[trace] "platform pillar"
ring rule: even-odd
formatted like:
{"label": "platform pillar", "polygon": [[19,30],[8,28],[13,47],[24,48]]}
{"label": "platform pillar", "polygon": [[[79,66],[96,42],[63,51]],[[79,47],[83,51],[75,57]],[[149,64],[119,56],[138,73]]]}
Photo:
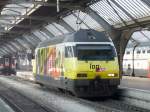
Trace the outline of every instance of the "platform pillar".
{"label": "platform pillar", "polygon": [[136,30],[134,29],[131,29],[127,30],[122,31],[121,35],[119,36],[121,37],[117,37],[114,39],[113,40],[115,46],[117,51],[118,57],[120,68],[120,74],[123,74],[123,58],[127,44],[130,39],[132,35]]}

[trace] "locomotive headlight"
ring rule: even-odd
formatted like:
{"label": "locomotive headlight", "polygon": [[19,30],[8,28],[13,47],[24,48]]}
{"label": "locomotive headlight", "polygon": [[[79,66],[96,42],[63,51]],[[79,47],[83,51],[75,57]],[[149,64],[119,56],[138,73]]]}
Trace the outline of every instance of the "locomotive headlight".
{"label": "locomotive headlight", "polygon": [[114,77],[116,75],[114,74],[108,74],[109,77]]}

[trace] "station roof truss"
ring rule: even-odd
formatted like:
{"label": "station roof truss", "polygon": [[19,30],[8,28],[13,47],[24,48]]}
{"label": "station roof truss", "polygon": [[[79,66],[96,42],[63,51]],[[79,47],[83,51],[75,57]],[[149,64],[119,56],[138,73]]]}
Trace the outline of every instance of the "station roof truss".
{"label": "station roof truss", "polygon": [[1,42],[0,48],[1,54],[6,54],[15,52],[23,50],[30,49],[34,50],[38,44],[40,42],[50,38],[54,38],[56,36],[65,34],[71,32],[73,32],[81,28],[84,29],[95,29],[101,31],[107,31],[112,29],[123,30],[131,28],[140,27],[142,28],[149,27],[150,21],[150,0],[1,0],[0,3],[0,44]]}

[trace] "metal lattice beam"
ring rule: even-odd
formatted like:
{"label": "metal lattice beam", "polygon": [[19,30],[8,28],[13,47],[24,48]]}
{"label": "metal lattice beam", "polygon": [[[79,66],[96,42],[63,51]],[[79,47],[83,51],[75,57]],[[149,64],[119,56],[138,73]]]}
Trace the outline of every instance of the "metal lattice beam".
{"label": "metal lattice beam", "polygon": [[3,30],[0,30],[0,33],[12,34],[16,34],[20,35],[26,32],[23,31],[9,31],[5,30],[7,31]]}
{"label": "metal lattice beam", "polygon": [[[21,18],[35,20],[43,21],[47,21],[50,20],[48,19],[52,17],[47,17],[42,16],[38,15],[40,16],[36,16],[22,15],[18,14],[20,15],[13,14],[9,15],[4,14],[6,15],[0,15],[0,20],[15,20],[17,18],[23,19]],[[10,19],[10,17],[11,17],[11,18]]]}
{"label": "metal lattice beam", "polygon": [[[17,24],[13,23],[15,24],[5,23],[0,22],[0,25],[3,26],[15,27],[22,28],[28,28],[33,29],[31,28],[37,27],[31,24],[28,25],[28,24],[23,25],[19,24]],[[2,31],[2,32],[6,32],[4,31]],[[1,31],[0,31],[0,32],[1,32]]]}
{"label": "metal lattice beam", "polygon": [[[56,7],[56,2],[51,2],[49,3],[44,1],[40,1],[28,0],[29,1],[23,0],[11,0],[10,2],[10,0],[6,3],[9,4],[15,4],[28,3],[36,5],[47,6],[52,7]],[[81,3],[77,3],[65,2],[61,2],[60,6],[58,7],[63,8],[67,8],[70,9],[68,8],[75,9],[80,9],[81,7]],[[0,5],[5,5],[5,3],[1,2],[0,1]]]}

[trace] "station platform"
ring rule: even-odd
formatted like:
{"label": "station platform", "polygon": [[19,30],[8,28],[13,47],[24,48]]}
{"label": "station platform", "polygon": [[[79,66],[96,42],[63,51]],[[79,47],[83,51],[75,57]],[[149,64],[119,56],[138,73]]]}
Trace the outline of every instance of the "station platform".
{"label": "station platform", "polygon": [[17,71],[16,76],[21,78],[34,81],[34,77],[32,73],[32,71]]}
{"label": "station platform", "polygon": [[131,88],[135,89],[144,90],[150,91],[150,78],[145,78],[137,77],[123,76],[122,78],[120,87],[127,88]]}
{"label": "station platform", "polygon": [[[120,87],[125,88],[131,88],[135,89],[146,90],[150,91],[150,78],[146,78],[136,77],[127,76],[123,76],[122,78]],[[33,75],[31,71],[17,71],[17,77],[24,78],[25,79],[34,81],[35,80]]]}

